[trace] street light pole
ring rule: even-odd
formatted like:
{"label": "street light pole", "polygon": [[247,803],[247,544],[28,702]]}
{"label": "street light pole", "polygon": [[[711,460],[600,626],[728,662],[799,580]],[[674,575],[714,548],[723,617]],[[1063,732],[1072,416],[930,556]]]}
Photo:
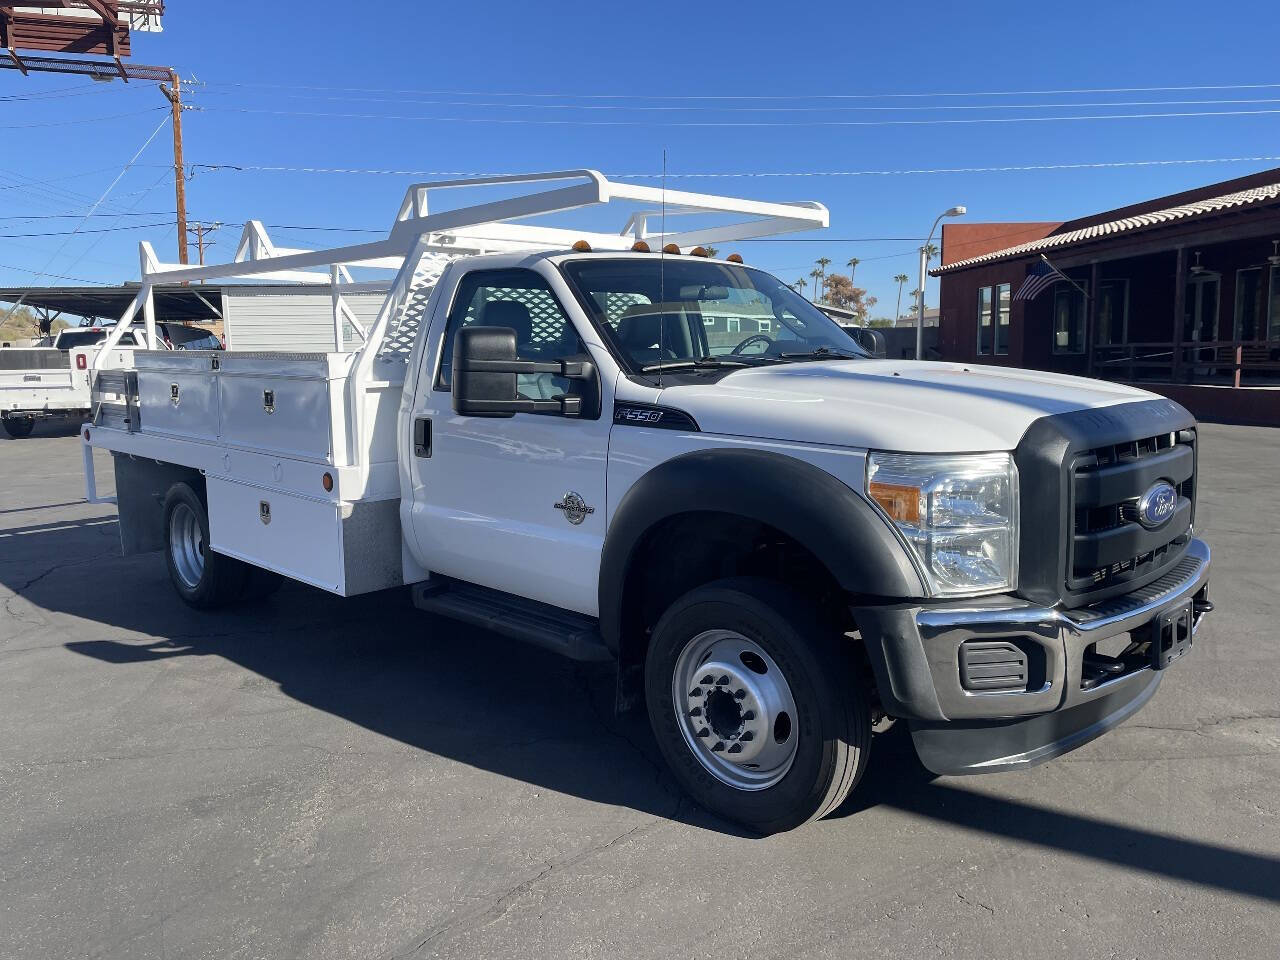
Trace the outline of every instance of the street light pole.
{"label": "street light pole", "polygon": [[923,337],[925,302],[925,287],[927,276],[927,266],[928,258],[927,251],[939,222],[946,217],[956,217],[964,215],[967,211],[966,207],[960,205],[949,208],[936,218],[926,239],[920,250],[919,273],[919,281],[917,295],[916,360],[923,360]]}

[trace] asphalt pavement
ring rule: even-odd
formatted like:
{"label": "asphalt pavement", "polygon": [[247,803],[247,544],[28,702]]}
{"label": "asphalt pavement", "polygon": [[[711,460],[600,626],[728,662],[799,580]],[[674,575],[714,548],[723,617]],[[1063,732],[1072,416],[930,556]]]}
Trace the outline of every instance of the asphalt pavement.
{"label": "asphalt pavement", "polygon": [[[1204,425],[1198,526],[1215,551],[1211,592],[1218,609],[1149,705],[1121,728],[1070,755],[1028,771],[975,778],[932,778],[919,767],[901,727],[877,738],[861,789],[834,817],[781,836],[754,838],[692,806],[664,771],[642,715],[614,718],[609,673],[412,610],[399,592],[345,600],[291,583],[269,600],[230,613],[199,614],[175,598],[160,554],[121,558],[113,506],[84,504],[80,446],[73,431],[42,428],[31,439],[0,443],[0,958],[33,958],[581,958],[1112,957],[1274,959],[1280,951],[1280,516],[1272,498],[1280,473],[1280,429]],[[109,458],[99,456],[101,488],[111,491]]]}

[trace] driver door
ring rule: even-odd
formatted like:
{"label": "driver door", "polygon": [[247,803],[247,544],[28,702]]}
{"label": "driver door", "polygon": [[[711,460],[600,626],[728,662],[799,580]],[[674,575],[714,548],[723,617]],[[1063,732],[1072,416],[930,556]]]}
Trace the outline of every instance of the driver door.
{"label": "driver door", "polygon": [[[518,413],[508,418],[464,417],[453,412],[450,389],[453,341],[459,327],[472,324],[514,328],[520,360],[551,360],[586,352],[573,324],[543,277],[529,269],[477,270],[463,276],[452,301],[434,371],[423,371],[412,421],[430,420],[431,442],[413,457],[412,530],[428,570],[593,616],[598,615],[598,569],[605,527],[605,479],[610,423],[607,417],[568,417],[555,413]],[[532,399],[546,399],[570,391],[570,382],[549,374],[520,375],[518,393]],[[599,406],[610,409],[607,396]]]}

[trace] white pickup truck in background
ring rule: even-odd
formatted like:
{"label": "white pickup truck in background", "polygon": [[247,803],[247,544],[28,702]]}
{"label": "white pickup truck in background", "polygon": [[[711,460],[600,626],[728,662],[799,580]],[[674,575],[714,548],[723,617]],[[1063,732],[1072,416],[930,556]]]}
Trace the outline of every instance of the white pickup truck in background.
{"label": "white pickup truck in background", "polygon": [[[618,708],[645,703],[656,739],[676,778],[705,807],[760,831],[786,830],[835,809],[860,780],[877,720],[906,720],[923,763],[940,774],[1021,768],[1073,749],[1123,721],[1154,695],[1164,669],[1188,651],[1208,602],[1209,548],[1194,536],[1197,426],[1177,403],[1124,385],[1015,369],[873,359],[815,307],[773,276],[701,248],[828,225],[819,203],[766,203],[613,183],[591,170],[411,186],[386,239],[322,252],[271,248],[259,223],[248,225],[240,263],[195,267],[159,263],[145,244],[141,291],[93,363],[94,415],[83,434],[88,499],[97,499],[92,449],[112,451],[124,552],[163,550],[175,590],[201,609],[263,596],[285,576],[343,596],[407,586],[416,605],[579,658],[615,662]],[[238,276],[330,286],[336,349],[325,353],[133,351],[131,368],[110,369],[111,350],[139,322],[153,339],[152,284]],[[558,229],[511,221],[614,201],[634,206],[621,233]],[[464,187],[506,191],[499,200],[432,212],[433,192]],[[366,330],[343,303],[346,292],[387,290],[378,319]]]}
{"label": "white pickup truck in background", "polygon": [[[91,407],[89,370],[101,346],[112,332],[111,326],[68,327],[56,333],[50,346],[0,348],[0,420],[9,436],[18,439],[30,436],[37,421],[52,419],[87,419]],[[174,323],[158,323],[153,335],[140,323],[121,334],[101,363],[100,369],[132,367],[131,352],[138,348],[163,350],[220,349],[222,345],[215,335],[206,330]]]}

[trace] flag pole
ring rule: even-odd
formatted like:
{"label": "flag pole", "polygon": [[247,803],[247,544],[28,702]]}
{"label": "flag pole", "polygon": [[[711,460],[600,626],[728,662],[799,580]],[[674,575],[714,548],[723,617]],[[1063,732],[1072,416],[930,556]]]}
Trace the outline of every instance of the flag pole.
{"label": "flag pole", "polygon": [[1039,257],[1054,273],[1070,284],[1084,296],[1088,301],[1093,298],[1090,293],[1053,264],[1042,252]]}

